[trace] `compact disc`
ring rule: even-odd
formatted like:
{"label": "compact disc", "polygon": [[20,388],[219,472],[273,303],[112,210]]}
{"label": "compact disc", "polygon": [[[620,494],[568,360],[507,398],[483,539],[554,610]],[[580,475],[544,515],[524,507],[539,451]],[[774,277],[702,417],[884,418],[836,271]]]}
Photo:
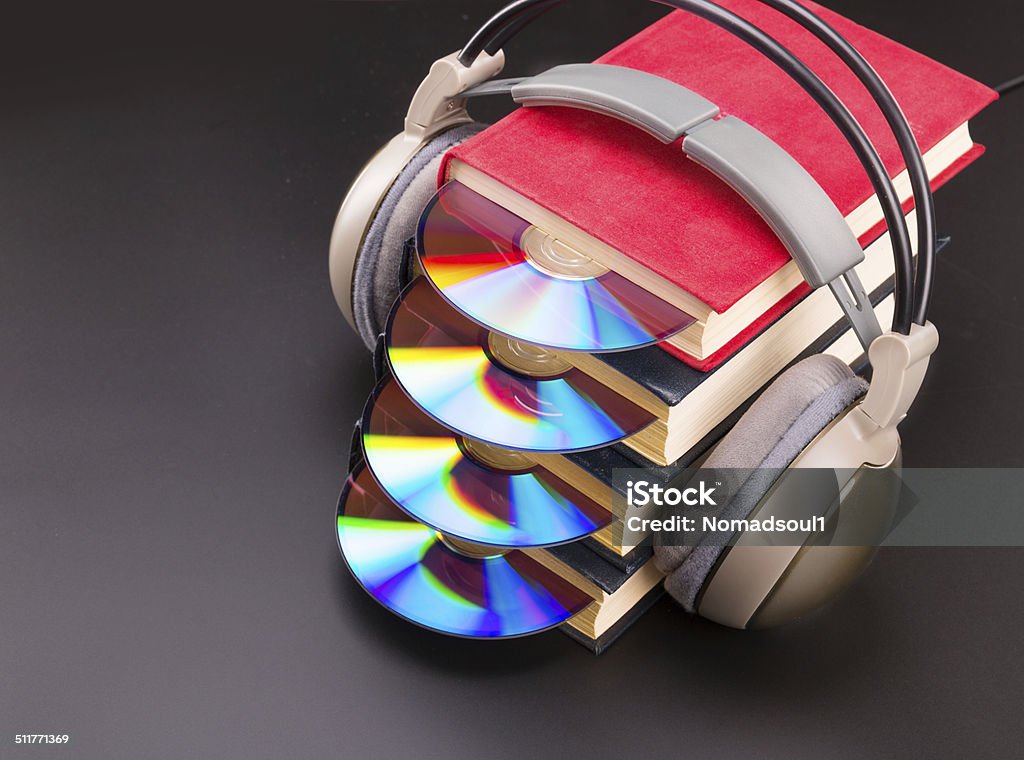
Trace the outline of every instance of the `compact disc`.
{"label": "compact disc", "polygon": [[516,451],[501,449],[458,437],[421,411],[393,381],[386,380],[373,392],[363,417],[362,442],[366,463],[377,482],[391,499],[414,518],[442,532],[474,543],[507,547],[527,547],[559,544],[579,539],[611,523],[611,514],[592,500]]}
{"label": "compact disc", "polygon": [[578,451],[607,445],[644,429],[656,416],[571,366],[555,354],[495,335],[458,313],[421,277],[405,290],[390,314],[386,332],[387,355],[394,377],[409,396],[424,412],[457,433],[505,448],[552,452]]}
{"label": "compact disc", "polygon": [[356,580],[380,603],[402,617],[430,629],[453,635],[478,638],[512,637],[534,633],[555,626],[584,609],[593,599],[519,550],[473,556],[455,550],[453,544],[432,528],[418,523],[391,502],[365,468],[360,468],[350,476],[341,494],[337,522],[339,547]]}
{"label": "compact disc", "polygon": [[632,349],[666,339],[695,322],[693,317],[603,266],[454,180],[442,187],[425,208],[418,227],[417,248],[422,269],[434,285],[460,311],[487,328],[528,343],[564,350],[604,352]]}

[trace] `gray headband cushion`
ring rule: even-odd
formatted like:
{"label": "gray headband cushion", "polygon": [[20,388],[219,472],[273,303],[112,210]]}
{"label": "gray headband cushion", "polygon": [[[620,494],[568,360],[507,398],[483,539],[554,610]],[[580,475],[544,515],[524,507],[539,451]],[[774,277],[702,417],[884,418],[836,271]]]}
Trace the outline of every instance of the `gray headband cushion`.
{"label": "gray headband cushion", "polygon": [[[820,432],[866,392],[868,384],[839,359],[823,354],[803,360],[786,371],[760,396],[709,456],[704,466],[710,468],[763,469],[763,473],[753,473],[735,492],[735,496],[723,511],[722,516],[729,519],[747,517],[774,482],[779,471],[789,466]],[[655,546],[655,563],[667,575],[665,589],[688,611],[694,611],[698,594],[725,547],[712,545],[699,545],[695,547]]]}
{"label": "gray headband cushion", "polygon": [[484,125],[471,123],[458,126],[439,135],[423,146],[402,170],[385,196],[368,230],[356,260],[353,282],[353,314],[358,331],[368,349],[373,350],[377,336],[384,330],[388,314],[399,293],[403,247],[406,240],[415,235],[419,218],[424,208],[437,189],[437,176],[442,158],[447,151],[482,130]]}

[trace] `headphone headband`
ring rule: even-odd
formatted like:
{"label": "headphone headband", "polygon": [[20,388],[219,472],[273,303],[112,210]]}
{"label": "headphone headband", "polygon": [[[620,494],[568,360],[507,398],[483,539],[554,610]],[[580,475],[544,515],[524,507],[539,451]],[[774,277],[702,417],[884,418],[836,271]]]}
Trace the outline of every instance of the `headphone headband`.
{"label": "headphone headband", "polygon": [[[794,20],[831,48],[868,89],[893,131],[907,167],[917,210],[918,239],[921,246],[920,264],[915,275],[909,235],[899,198],[880,158],[860,126],[838,98],[803,62],[769,35],[733,13],[707,0],[653,0],[661,4],[690,12],[715,24],[746,42],[770,59],[801,85],[825,111],[847,139],[870,178],[891,235],[896,266],[896,307],[893,330],[907,335],[912,320],[920,325],[926,322],[932,280],[935,249],[935,214],[928,177],[920,151],[909,125],[888,88],[870,65],[851,44],[820,18],[793,0],[758,0]],[[470,39],[459,54],[459,62],[470,65],[481,52],[496,53],[509,40],[546,11],[561,4],[564,0],[516,0],[489,19]]]}
{"label": "headphone headband", "polygon": [[705,98],[673,82],[642,71],[603,64],[571,64],[558,66],[530,79],[493,80],[461,93],[465,97],[508,92],[516,102],[526,106],[551,105],[574,107],[601,113],[640,128],[667,144],[682,138],[682,151],[731,186],[763,217],[785,246],[812,289],[828,284],[866,351],[882,332],[868,297],[854,269],[865,255],[842,215],[812,176],[774,141],[734,115],[719,119],[720,109]]}

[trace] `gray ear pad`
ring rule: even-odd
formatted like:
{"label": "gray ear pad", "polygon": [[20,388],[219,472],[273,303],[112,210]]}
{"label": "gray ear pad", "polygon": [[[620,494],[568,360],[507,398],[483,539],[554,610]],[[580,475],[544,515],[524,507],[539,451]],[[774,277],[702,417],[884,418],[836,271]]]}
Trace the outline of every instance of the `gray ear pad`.
{"label": "gray ear pad", "polygon": [[[760,396],[709,456],[704,466],[710,468],[764,469],[762,473],[755,472],[734,491],[736,495],[722,512],[722,517],[730,519],[746,518],[773,484],[779,471],[789,466],[820,432],[866,392],[868,384],[839,359],[823,354],[806,359],[787,370]],[[694,547],[655,546],[655,563],[666,574],[665,589],[688,611],[694,612],[698,595],[725,547],[712,545],[699,545]]]}
{"label": "gray ear pad", "polygon": [[434,138],[419,150],[409,163],[403,168],[382,201],[368,230],[356,260],[353,282],[353,314],[358,331],[368,349],[373,350],[377,336],[384,330],[388,314],[399,293],[403,244],[415,234],[419,218],[427,203],[437,190],[436,181],[442,158],[447,151],[483,129],[485,125],[469,123],[451,129]]}

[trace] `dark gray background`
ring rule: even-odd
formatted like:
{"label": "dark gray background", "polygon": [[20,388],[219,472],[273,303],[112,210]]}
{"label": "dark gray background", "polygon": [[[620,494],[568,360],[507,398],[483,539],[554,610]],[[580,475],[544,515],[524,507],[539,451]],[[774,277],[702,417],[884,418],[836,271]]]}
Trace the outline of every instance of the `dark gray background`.
{"label": "dark gray background", "polygon": [[[328,235],[345,185],[372,151],[398,130],[408,96],[432,59],[457,47],[492,3],[365,2],[263,10],[159,4],[5,15],[0,75],[0,756],[92,758],[627,755],[982,756],[1020,753],[1024,555],[1018,550],[886,550],[860,584],[824,613],[782,631],[740,634],[689,618],[666,602],[659,605],[603,657],[595,658],[556,632],[501,644],[452,640],[420,630],[379,609],[346,575],[331,529],[353,420],[372,385],[370,362],[334,307],[325,270]],[[955,245],[941,260],[934,316],[944,342],[916,411],[903,428],[907,463],[917,466],[1018,466],[1023,465],[1021,223],[1023,91],[977,119],[974,132],[991,153],[939,194],[940,223]],[[1019,2],[835,1],[834,7],[990,84],[1024,71]],[[579,2],[513,44],[511,71],[592,57],[662,13],[640,2]],[[14,733],[70,733],[70,748],[14,747]]]}

